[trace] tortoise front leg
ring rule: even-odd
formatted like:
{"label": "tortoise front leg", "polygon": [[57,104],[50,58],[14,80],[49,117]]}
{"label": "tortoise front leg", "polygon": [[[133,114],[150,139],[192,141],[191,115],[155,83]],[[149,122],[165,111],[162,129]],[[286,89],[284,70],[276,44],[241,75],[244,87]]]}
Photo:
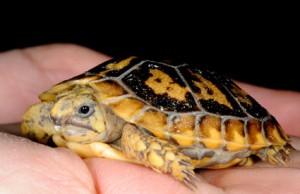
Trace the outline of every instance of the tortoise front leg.
{"label": "tortoise front leg", "polygon": [[153,169],[158,172],[163,173],[169,173],[176,179],[180,181],[185,183],[190,189],[196,188],[194,182],[197,178],[195,175],[194,170],[195,166],[192,165],[191,158],[185,155],[179,151],[177,147],[171,144],[167,141],[162,140],[156,137],[144,133],[135,126],[130,124],[124,125],[121,141],[121,146],[122,150],[126,157],[138,160],[144,165]]}

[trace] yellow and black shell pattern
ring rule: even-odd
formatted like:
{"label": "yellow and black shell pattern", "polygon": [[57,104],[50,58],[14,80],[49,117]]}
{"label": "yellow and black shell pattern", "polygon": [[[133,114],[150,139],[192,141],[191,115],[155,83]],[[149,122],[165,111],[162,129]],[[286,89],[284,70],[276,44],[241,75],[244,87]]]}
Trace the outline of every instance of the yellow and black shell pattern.
{"label": "yellow and black shell pattern", "polygon": [[145,129],[151,134],[159,138],[172,142],[174,145],[184,147],[199,147],[206,148],[210,150],[218,149],[224,151],[235,152],[246,149],[252,151],[274,145],[285,145],[289,140],[274,117],[254,99],[237,85],[230,79],[213,72],[203,69],[199,66],[186,64],[175,65],[149,60],[142,59],[137,57],[130,57],[121,59],[112,59],[90,70],[83,74],[66,81],[71,83],[75,80],[81,80],[80,83],[89,85],[93,90],[98,100],[114,112],[118,116],[126,121],[134,124]]}

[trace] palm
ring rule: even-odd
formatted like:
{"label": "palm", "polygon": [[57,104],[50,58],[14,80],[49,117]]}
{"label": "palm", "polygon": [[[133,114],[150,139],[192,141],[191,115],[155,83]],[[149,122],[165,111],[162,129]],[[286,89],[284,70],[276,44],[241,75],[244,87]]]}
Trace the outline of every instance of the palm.
{"label": "palm", "polygon": [[[0,163],[2,167],[0,174],[3,178],[0,182],[0,191],[10,193],[114,193],[187,193],[191,191],[167,175],[162,175],[142,166],[99,158],[81,159],[71,151],[63,148],[52,148],[29,141],[25,141],[23,138],[2,134],[0,136]],[[0,99],[4,102],[0,111],[0,120],[2,124],[20,121],[23,113],[28,106],[38,100],[37,95],[57,82],[78,74],[100,63],[108,57],[84,48],[73,46],[54,45],[25,50],[25,52],[16,51],[0,54],[0,87],[3,92],[0,93]],[[197,185],[199,193],[293,193],[300,191],[300,187],[297,182],[299,176],[300,158],[299,152],[295,151],[292,155],[292,161],[287,168],[276,167],[263,163],[259,163],[250,168],[233,168],[221,170],[201,170],[198,174],[200,179]],[[300,94],[265,90],[247,85],[242,85],[248,92],[256,95],[257,99],[275,115],[289,134],[300,136],[297,131],[296,118],[300,112],[297,108],[300,104]],[[274,97],[275,92],[282,101],[274,106],[275,101]],[[272,97],[273,101],[267,101],[268,96]],[[288,108],[288,113],[281,111]],[[296,138],[294,143],[298,143]],[[91,66],[82,66],[86,64]]]}

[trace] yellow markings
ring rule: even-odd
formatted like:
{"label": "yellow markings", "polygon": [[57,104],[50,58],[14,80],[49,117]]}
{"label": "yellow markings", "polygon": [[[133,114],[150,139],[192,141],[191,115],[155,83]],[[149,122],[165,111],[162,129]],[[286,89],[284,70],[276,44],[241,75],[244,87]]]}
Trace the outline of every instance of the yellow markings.
{"label": "yellow markings", "polygon": [[276,126],[276,125],[273,124],[271,120],[267,121],[269,122],[266,122],[264,127],[265,127],[267,135],[266,133],[266,135],[269,141],[271,141],[272,144],[277,145],[285,145],[286,143],[286,141],[282,139],[280,135]]}
{"label": "yellow markings", "polygon": [[123,88],[115,82],[109,81],[103,81],[101,82],[91,82],[90,85],[96,92],[96,95],[98,99],[102,102],[106,100],[108,100],[114,97],[120,96],[126,94],[127,92],[123,90]]}
{"label": "yellow markings", "polygon": [[231,120],[227,120],[225,124],[225,140],[229,143],[227,143],[226,147],[228,151],[235,151],[240,150],[246,147],[245,141],[244,128],[244,123],[243,121],[230,119]]}
{"label": "yellow markings", "polygon": [[199,88],[199,90],[202,92],[200,93],[195,92],[196,95],[198,99],[208,100],[212,100],[216,101],[221,104],[222,104],[231,109],[233,109],[232,105],[230,103],[227,99],[223,92],[218,89],[212,82],[206,79],[199,74],[191,72],[191,74],[198,78],[200,80],[198,81],[193,80],[194,85]]}
{"label": "yellow markings", "polygon": [[161,150],[162,148],[160,144],[156,142],[151,142],[150,147],[151,149],[156,150]]}
{"label": "yellow markings", "polygon": [[215,149],[219,147],[224,144],[221,134],[221,119],[218,117],[208,115],[203,117],[202,118],[200,122],[199,129],[199,137],[201,142],[208,148]]}
{"label": "yellow markings", "polygon": [[106,69],[108,69],[99,73],[99,75],[103,76],[104,75],[108,72],[115,70],[117,70],[117,71],[122,69],[126,67],[128,65],[129,65],[132,59],[137,58],[134,56],[130,57],[129,57],[117,63],[111,63],[106,65]]}
{"label": "yellow markings", "polygon": [[122,69],[128,65],[129,65],[132,59],[137,58],[134,56],[130,56],[132,57],[129,57],[117,63],[113,63],[109,64],[105,67],[107,67],[107,69],[114,70],[118,70]]}
{"label": "yellow markings", "polygon": [[222,137],[221,134],[221,119],[218,117],[208,115],[203,117],[202,118],[200,122],[199,129],[199,137],[206,147],[214,149],[220,147],[223,143]]}
{"label": "yellow markings", "polygon": [[153,166],[158,167],[158,168],[163,166],[164,165],[164,161],[161,156],[160,156],[154,151],[150,151],[150,153],[148,155],[148,160]]}
{"label": "yellow markings", "polygon": [[174,153],[175,152],[172,152],[168,151],[165,155],[165,159],[171,161],[169,160],[173,161],[176,157]]}
{"label": "yellow markings", "polygon": [[139,140],[136,144],[136,151],[140,152],[141,151],[145,150],[147,148],[143,141],[141,140]]}
{"label": "yellow markings", "polygon": [[68,92],[77,86],[83,86],[83,87],[92,81],[97,79],[100,77],[96,76],[88,76],[77,80],[72,80],[63,82],[58,84],[54,86],[49,90],[47,91],[42,93],[39,97],[40,100],[45,101],[51,101],[55,100],[57,94],[64,93]]}
{"label": "yellow markings", "polygon": [[152,134],[157,137],[164,140],[166,139],[166,136],[164,132],[163,131],[159,131],[155,129],[149,129],[149,132],[150,130]]}
{"label": "yellow markings", "polygon": [[262,133],[261,128],[261,122],[257,120],[249,120],[247,126],[248,142],[250,145],[251,149],[259,149],[268,146],[268,143],[265,137]]}
{"label": "yellow markings", "polygon": [[49,96],[51,96],[51,95],[55,97],[57,94],[65,91],[70,90],[75,87],[78,83],[78,81],[76,80],[71,80],[73,81],[68,81],[54,86],[49,90],[41,94],[39,97],[42,101],[44,101],[53,100],[50,98],[54,98]]}
{"label": "yellow markings", "polygon": [[200,160],[192,160],[192,165],[196,167],[200,167],[200,168],[204,166],[204,167],[211,163],[212,162],[212,158],[206,157],[204,157]]}
{"label": "yellow markings", "polygon": [[[132,98],[126,98],[119,100],[119,101],[107,104],[108,107],[121,118],[127,121],[130,121],[132,117],[134,117],[145,105],[144,103],[136,99]],[[151,122],[153,123],[153,119]]]}
{"label": "yellow markings", "polygon": [[238,143],[234,143],[231,142],[227,143],[226,148],[228,151],[236,151],[244,149],[246,147],[245,144]]}
{"label": "yellow markings", "polygon": [[[147,129],[156,136],[160,138],[161,139],[165,139],[165,132],[167,123],[166,121],[167,117],[164,113],[153,110],[149,110],[143,113],[140,117],[136,119],[135,123]],[[125,110],[127,109],[122,109]]]}
{"label": "yellow markings", "polygon": [[193,116],[180,116],[178,117],[173,119],[169,132],[179,134],[190,134],[189,130],[190,131],[194,131],[195,123],[195,117]]}
{"label": "yellow markings", "polygon": [[284,141],[289,141],[289,137],[286,135],[281,126],[277,123],[278,124],[275,124],[278,131],[282,136],[282,137]]}
{"label": "yellow markings", "polygon": [[252,106],[252,104],[251,100],[247,97],[248,95],[245,91],[238,87],[234,85],[233,86],[232,84],[233,88],[230,88],[230,91],[237,96],[238,100],[243,103],[245,103],[251,106]]}
{"label": "yellow markings", "polygon": [[154,93],[159,95],[166,94],[170,97],[176,99],[180,101],[186,101],[186,97],[185,97],[188,90],[186,87],[182,87],[178,84],[167,74],[157,69],[151,69],[150,72],[153,75],[147,80],[146,80],[145,84],[154,91]]}
{"label": "yellow markings", "polygon": [[101,133],[106,130],[106,125],[103,117],[103,113],[99,111],[96,111],[95,115],[90,117],[89,122],[90,122],[90,126],[94,129],[99,133]]}
{"label": "yellow markings", "polygon": [[246,167],[252,166],[254,163],[253,159],[250,157],[245,157],[247,158],[243,158],[239,164],[240,165]]}
{"label": "yellow markings", "polygon": [[173,139],[174,138],[180,146],[192,146],[195,141],[194,131],[194,126],[195,120],[194,116],[179,116],[181,117],[174,118],[170,127],[170,129],[169,131]]}
{"label": "yellow markings", "polygon": [[241,162],[242,159],[238,158],[235,159],[227,163],[221,164],[219,164],[212,166],[207,167],[207,168],[212,169],[221,169],[230,167],[235,165]]}
{"label": "yellow markings", "polygon": [[185,134],[172,134],[171,137],[175,139],[177,143],[181,146],[191,146],[193,145],[195,141],[195,137],[193,136],[194,132],[195,131],[186,131]]}
{"label": "yellow markings", "polygon": [[206,147],[212,149],[216,149],[220,147],[220,146],[224,144],[224,142],[220,140],[206,139],[202,139],[201,141],[205,146]]}
{"label": "yellow markings", "polygon": [[[126,141],[124,142],[136,142],[140,141],[141,137],[140,138],[140,134],[135,133],[135,131],[129,131],[132,133],[127,136],[125,136],[123,134],[122,138]],[[132,128],[132,125],[125,125],[124,130],[126,126],[126,130],[128,130],[128,128]],[[124,138],[126,137],[126,139]]]}
{"label": "yellow markings", "polygon": [[172,147],[164,146],[164,150],[167,151],[171,151],[175,149]]}
{"label": "yellow markings", "polygon": [[56,94],[51,93],[47,92],[43,92],[43,93],[39,95],[39,99],[42,101],[55,101],[56,97]]}

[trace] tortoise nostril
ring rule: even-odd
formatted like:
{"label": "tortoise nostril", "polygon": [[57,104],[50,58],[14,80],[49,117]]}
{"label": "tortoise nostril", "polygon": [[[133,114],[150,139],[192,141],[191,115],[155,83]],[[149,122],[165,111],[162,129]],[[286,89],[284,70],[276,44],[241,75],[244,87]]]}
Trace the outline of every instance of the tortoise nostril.
{"label": "tortoise nostril", "polygon": [[69,115],[57,115],[53,116],[55,115],[50,115],[52,122],[53,120],[54,125],[60,126],[64,125],[69,122],[69,120],[71,116]]}

